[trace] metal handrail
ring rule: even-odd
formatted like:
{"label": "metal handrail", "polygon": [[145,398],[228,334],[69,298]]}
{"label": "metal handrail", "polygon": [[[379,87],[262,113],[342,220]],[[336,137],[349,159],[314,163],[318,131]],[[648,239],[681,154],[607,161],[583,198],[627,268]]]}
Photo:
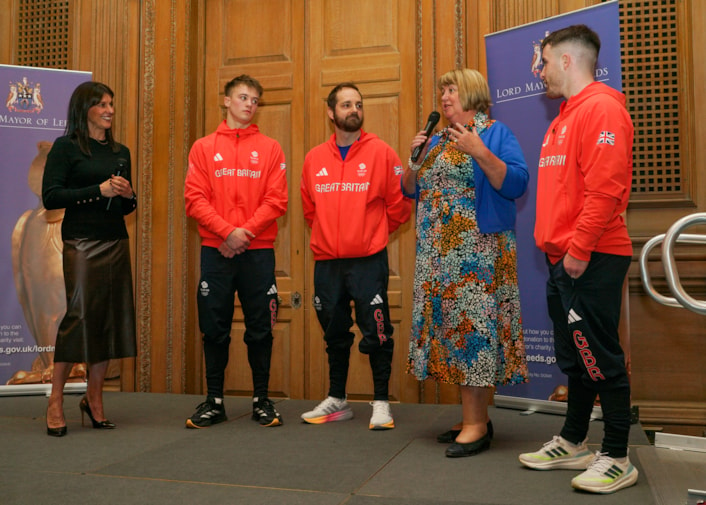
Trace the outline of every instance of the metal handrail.
{"label": "metal handrail", "polygon": [[[706,315],[706,301],[700,301],[693,298],[685,292],[679,278],[673,251],[676,243],[706,244],[706,235],[682,234],[683,229],[699,224],[706,224],[706,213],[696,213],[677,220],[669,229],[666,234],[655,236],[644,245],[640,255],[640,263],[641,277],[644,288],[651,297],[661,304],[673,307],[683,307],[700,314]],[[650,252],[654,247],[662,242],[662,262],[665,272],[668,287],[674,297],[667,297],[656,291],[649,276],[648,267],[648,257]]]}

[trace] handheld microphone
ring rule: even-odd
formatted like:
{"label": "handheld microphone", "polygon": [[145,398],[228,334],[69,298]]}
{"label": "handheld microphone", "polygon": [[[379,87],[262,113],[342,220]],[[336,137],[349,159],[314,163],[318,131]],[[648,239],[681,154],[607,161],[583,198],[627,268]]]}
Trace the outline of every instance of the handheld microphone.
{"label": "handheld microphone", "polygon": [[[116,176],[120,176],[122,172],[123,172],[125,168],[126,160],[122,158],[117,159],[118,167],[115,174]],[[113,199],[113,197],[110,197],[107,205],[106,210],[109,210]]]}
{"label": "handheld microphone", "polygon": [[440,119],[440,114],[436,111],[432,111],[428,117],[427,123],[424,129],[427,137],[427,141],[426,141],[415,148],[412,154],[411,158],[412,162],[416,162],[428,140],[434,128]]}

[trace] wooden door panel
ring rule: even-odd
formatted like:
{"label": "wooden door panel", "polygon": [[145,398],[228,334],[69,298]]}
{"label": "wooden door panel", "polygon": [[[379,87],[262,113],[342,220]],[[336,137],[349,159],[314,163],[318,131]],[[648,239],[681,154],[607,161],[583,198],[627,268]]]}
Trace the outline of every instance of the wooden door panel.
{"label": "wooden door panel", "polygon": [[[304,287],[304,233],[299,196],[299,182],[304,149],[303,51],[303,37],[293,37],[292,33],[302,31],[304,6],[297,0],[272,0],[257,3],[257,13],[253,18],[253,2],[245,0],[208,0],[206,10],[209,29],[206,46],[205,84],[206,94],[206,133],[212,132],[223,119],[223,89],[226,82],[239,74],[249,74],[260,82],[265,90],[254,121],[264,134],[278,140],[286,156],[289,191],[288,213],[278,220],[279,231],[275,246],[277,283],[280,301],[278,320],[273,332],[274,342],[270,384],[271,395],[298,398],[304,395],[303,349],[304,315],[300,302]],[[225,387],[228,394],[251,394],[252,382],[243,335],[245,329],[239,302],[237,302],[231,334],[232,340]]]}
{"label": "wooden door panel", "polygon": [[214,37],[219,36],[224,39],[222,56],[224,65],[233,65],[238,66],[250,63],[258,65],[271,62],[284,61],[295,65],[303,63],[296,60],[295,55],[302,53],[294,46],[300,44],[299,37],[295,41],[292,35],[293,31],[301,32],[301,24],[292,23],[298,18],[297,14],[299,1],[295,0],[271,0],[255,2],[251,0],[222,0],[222,16],[223,30],[219,33],[213,33]]}
{"label": "wooden door panel", "polygon": [[[263,132],[279,141],[287,157],[290,200],[287,214],[279,220],[280,232],[275,246],[278,289],[281,302],[275,337],[271,383],[272,394],[300,398],[322,398],[327,388],[327,366],[322,333],[311,304],[313,288],[313,263],[309,248],[309,236],[302,213],[299,191],[302,162],[308,149],[326,140],[331,133],[324,100],[332,87],[342,81],[350,80],[358,84],[364,96],[366,111],[364,128],[380,136],[406,159],[409,141],[417,130],[415,111],[414,45],[415,41],[414,12],[404,0],[362,0],[354,4],[331,0],[259,2],[257,17],[244,24],[242,15],[253,3],[246,0],[208,0],[206,10],[208,29],[205,70],[206,108],[204,115],[207,133],[215,129],[222,119],[223,85],[236,74],[247,73],[258,79],[266,90],[255,121]],[[399,399],[406,354],[409,325],[409,304],[414,256],[414,228],[408,223],[393,235],[389,248],[391,277],[389,292],[396,344],[390,394]],[[242,338],[244,328],[241,313],[236,305],[226,389],[233,394],[247,394],[252,387],[246,351]],[[351,396],[364,398],[372,395],[372,381],[367,357],[353,351],[349,383]]]}
{"label": "wooden door panel", "polygon": [[[348,398],[352,400],[372,400],[373,394],[373,380],[368,355],[360,353],[357,346],[362,337],[358,327],[354,325],[355,342],[351,350],[350,365],[347,386]],[[401,379],[406,372],[406,360],[398,359],[393,359],[391,376],[389,384],[390,399],[394,401],[400,400],[399,392]],[[394,310],[391,306],[391,318],[394,330],[393,337],[395,342],[394,355],[398,358],[403,355],[407,356],[407,347],[400,342],[407,342],[407,338],[401,338],[399,322],[404,312],[400,309]],[[324,394],[328,391],[328,382],[326,378]]]}
{"label": "wooden door panel", "polygon": [[[229,364],[226,370],[225,381],[225,395],[250,395],[252,391],[252,378],[247,358],[247,351],[243,339],[245,329],[242,319],[242,314],[236,314],[231,331],[231,340]],[[289,376],[290,372],[288,355],[290,351],[290,324],[285,313],[284,317],[280,311],[280,319],[273,332],[274,340],[273,344],[272,365],[270,373],[269,393],[271,397],[289,397],[290,389],[289,385],[291,381]]]}
{"label": "wooden door panel", "polygon": [[[396,150],[404,161],[408,156],[408,145],[417,130],[415,112],[415,51],[414,10],[404,0],[360,0],[354,4],[333,0],[307,1],[307,31],[310,43],[307,47],[307,89],[309,117],[317,118],[310,123],[308,148],[326,141],[333,131],[326,113],[326,98],[331,89],[340,82],[352,81],[360,88],[364,102],[364,129],[376,134]],[[388,250],[390,266],[389,301],[395,341],[395,355],[389,393],[393,399],[401,399],[411,313],[409,304],[414,265],[414,228],[408,223],[392,236]],[[316,399],[324,396],[328,390],[328,371],[323,334],[314,311],[310,309],[307,321],[307,355],[310,364],[306,378],[308,397]],[[361,334],[354,325],[356,339],[351,355],[347,392],[351,399],[371,399],[373,392],[372,379],[368,357],[356,351]],[[307,243],[307,272],[313,272],[313,262]],[[308,293],[313,293],[313,274],[307,274]],[[311,295],[305,301],[311,306]]]}

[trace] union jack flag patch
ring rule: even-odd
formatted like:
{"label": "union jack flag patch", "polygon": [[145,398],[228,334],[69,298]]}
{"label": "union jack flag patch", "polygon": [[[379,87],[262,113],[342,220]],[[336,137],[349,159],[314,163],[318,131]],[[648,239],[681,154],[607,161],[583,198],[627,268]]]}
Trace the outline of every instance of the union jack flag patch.
{"label": "union jack flag patch", "polygon": [[607,131],[602,131],[599,135],[598,142],[597,140],[597,145],[600,144],[605,144],[614,145],[615,143],[615,134],[611,132]]}

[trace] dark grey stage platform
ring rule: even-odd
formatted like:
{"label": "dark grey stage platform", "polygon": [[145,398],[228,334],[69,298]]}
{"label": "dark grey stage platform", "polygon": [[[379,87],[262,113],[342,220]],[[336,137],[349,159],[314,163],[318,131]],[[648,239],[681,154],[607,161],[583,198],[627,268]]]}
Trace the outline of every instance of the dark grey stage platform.
{"label": "dark grey stage platform", "polygon": [[[278,400],[277,407],[285,419],[282,427],[264,428],[250,420],[250,401],[245,398],[226,398],[228,422],[203,430],[186,430],[183,423],[203,397],[184,395],[134,393],[105,393],[105,403],[109,418],[119,426],[114,432],[81,427],[78,396],[68,396],[65,401],[68,435],[58,439],[45,435],[45,396],[0,397],[0,431],[2,438],[2,457],[0,461],[0,504],[14,504],[202,504],[413,505],[474,504],[478,505],[563,504],[656,504],[650,476],[640,460],[650,459],[650,471],[662,477],[667,471],[639,426],[632,427],[630,457],[641,472],[637,486],[612,495],[600,496],[574,491],[569,484],[574,471],[539,472],[522,468],[517,459],[519,453],[535,450],[557,433],[564,417],[548,414],[521,415],[517,410],[493,408],[491,414],[496,432],[490,451],[471,458],[449,459],[444,456],[445,446],[435,441],[435,435],[456,423],[461,407],[453,405],[392,404],[397,429],[386,431],[367,430],[371,407],[366,403],[353,403],[354,420],[315,426],[300,423],[300,414],[317,404],[313,401]],[[602,422],[593,422],[588,445],[595,450],[602,435]],[[679,497],[667,497],[669,505],[686,503],[686,486]]]}

